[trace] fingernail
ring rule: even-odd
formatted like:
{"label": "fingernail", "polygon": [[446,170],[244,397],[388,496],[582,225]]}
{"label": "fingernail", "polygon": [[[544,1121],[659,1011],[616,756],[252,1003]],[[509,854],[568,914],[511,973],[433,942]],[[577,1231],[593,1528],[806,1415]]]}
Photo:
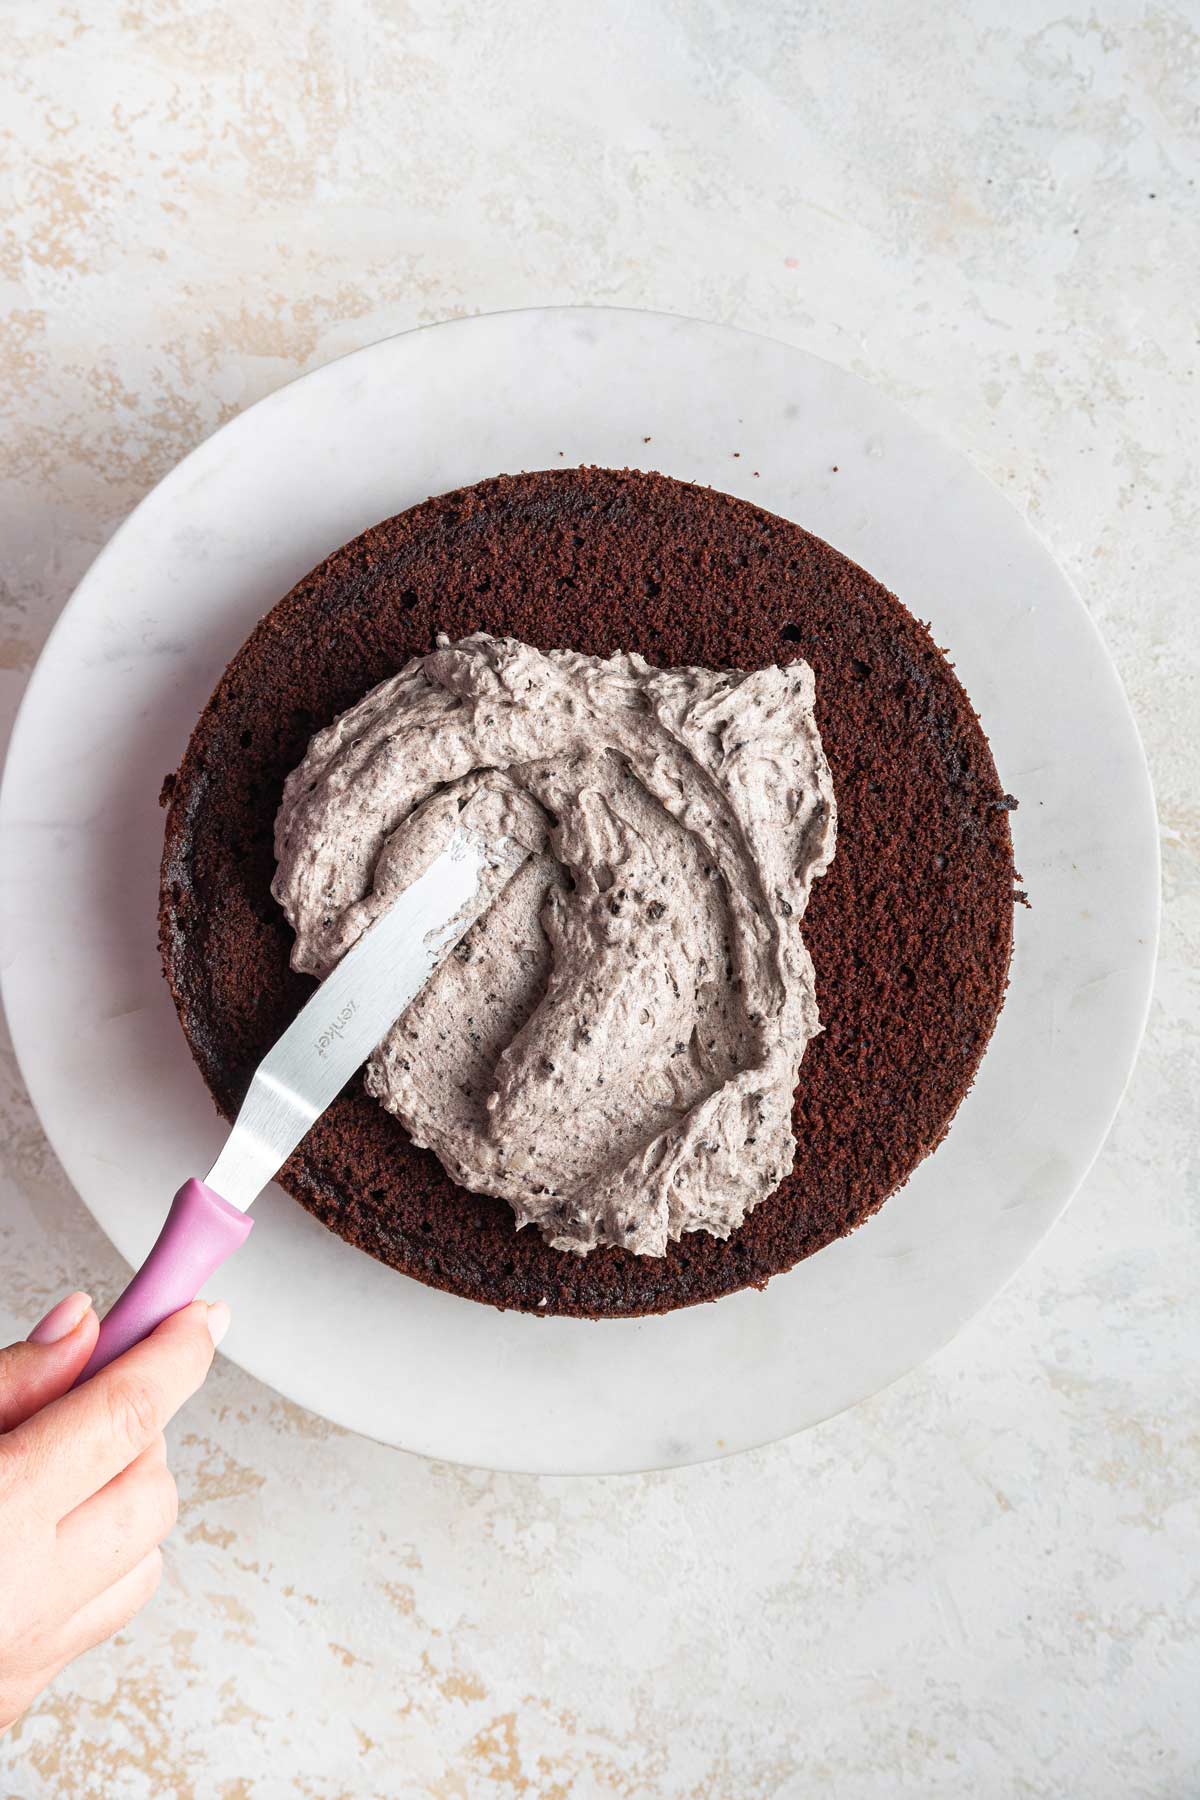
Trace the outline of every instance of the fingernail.
{"label": "fingernail", "polygon": [[208,1328],[214,1347],[220,1344],[231,1322],[231,1311],[224,1301],[211,1304],[208,1311],[207,1320]]}
{"label": "fingernail", "polygon": [[28,1342],[45,1346],[60,1342],[78,1327],[91,1306],[91,1296],[83,1292],[75,1292],[62,1299],[39,1323],[29,1335]]}

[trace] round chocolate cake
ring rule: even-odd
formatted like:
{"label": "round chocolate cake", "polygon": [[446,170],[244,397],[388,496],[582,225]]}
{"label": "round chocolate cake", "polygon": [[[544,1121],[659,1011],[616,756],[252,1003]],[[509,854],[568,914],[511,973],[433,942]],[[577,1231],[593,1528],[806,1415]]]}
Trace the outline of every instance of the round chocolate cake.
{"label": "round chocolate cake", "polygon": [[256,1065],[311,991],[312,981],[289,968],[292,933],[272,896],[274,824],[285,782],[319,729],[444,634],[453,641],[477,632],[598,656],[633,650],[657,666],[753,669],[804,658],[816,674],[816,716],[834,784],[839,818],[836,859],[814,888],[803,925],[824,1029],[805,1050],[794,1102],[795,1164],[783,1182],[726,1240],[691,1230],[656,1257],[605,1244],[582,1256],[550,1247],[533,1228],[518,1232],[506,1202],[461,1189],[354,1078],[281,1171],[281,1184],[334,1232],[409,1275],[475,1300],[539,1313],[603,1317],[662,1312],[763,1282],[862,1222],[898,1189],[944,1134],[975,1073],[1005,995],[1015,888],[1006,796],[971,703],[925,627],[865,571],[795,525],[726,495],[643,473],[581,468],[502,477],[434,499],[376,526],[332,555],[267,615],[225,671],[163,796],[168,808],[159,929],[165,971],[191,1049],[220,1110],[232,1120]]}

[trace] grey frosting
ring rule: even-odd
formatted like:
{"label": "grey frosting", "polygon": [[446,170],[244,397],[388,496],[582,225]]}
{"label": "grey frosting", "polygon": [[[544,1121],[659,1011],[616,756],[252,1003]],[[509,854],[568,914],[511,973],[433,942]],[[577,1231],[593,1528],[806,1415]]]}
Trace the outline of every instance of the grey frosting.
{"label": "grey frosting", "polygon": [[535,1224],[554,1248],[581,1253],[606,1243],[657,1256],[686,1230],[727,1237],[793,1164],[792,1098],[805,1045],[820,1029],[812,965],[799,929],[813,880],[830,865],[836,838],[836,803],[814,716],[814,674],[805,662],[747,672],[653,668],[636,654],[594,658],[480,634],[439,648],[403,668],[316,736],[286,785],[276,825],[276,894],[296,934],[292,966],[323,978],[382,908],[436,855],[458,820],[513,838],[529,852],[515,876],[495,875],[496,900],[389,1033],[367,1064],[366,1087],[465,1188],[505,1198],[520,1225]]}

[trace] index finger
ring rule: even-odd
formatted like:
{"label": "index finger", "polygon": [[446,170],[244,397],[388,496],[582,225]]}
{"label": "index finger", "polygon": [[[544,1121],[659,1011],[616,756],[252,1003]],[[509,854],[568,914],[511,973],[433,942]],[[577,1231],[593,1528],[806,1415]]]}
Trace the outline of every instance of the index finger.
{"label": "index finger", "polygon": [[176,1411],[202,1385],[215,1353],[207,1302],[197,1300],[160,1324],[149,1337],[119,1357],[87,1382],[40,1411],[0,1441],[0,1454],[17,1457],[23,1480],[43,1515],[59,1520],[113,1479],[156,1439]]}

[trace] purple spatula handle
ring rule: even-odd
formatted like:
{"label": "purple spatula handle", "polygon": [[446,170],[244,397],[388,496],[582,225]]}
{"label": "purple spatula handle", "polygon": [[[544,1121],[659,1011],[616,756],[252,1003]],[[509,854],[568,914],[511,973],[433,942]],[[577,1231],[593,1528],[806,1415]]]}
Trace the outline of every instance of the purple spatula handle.
{"label": "purple spatula handle", "polygon": [[203,1283],[247,1238],[254,1222],[198,1179],[189,1179],[176,1194],[162,1229],[147,1258],[101,1324],[96,1348],[75,1385],[81,1384],[148,1335],[158,1324],[194,1299]]}

